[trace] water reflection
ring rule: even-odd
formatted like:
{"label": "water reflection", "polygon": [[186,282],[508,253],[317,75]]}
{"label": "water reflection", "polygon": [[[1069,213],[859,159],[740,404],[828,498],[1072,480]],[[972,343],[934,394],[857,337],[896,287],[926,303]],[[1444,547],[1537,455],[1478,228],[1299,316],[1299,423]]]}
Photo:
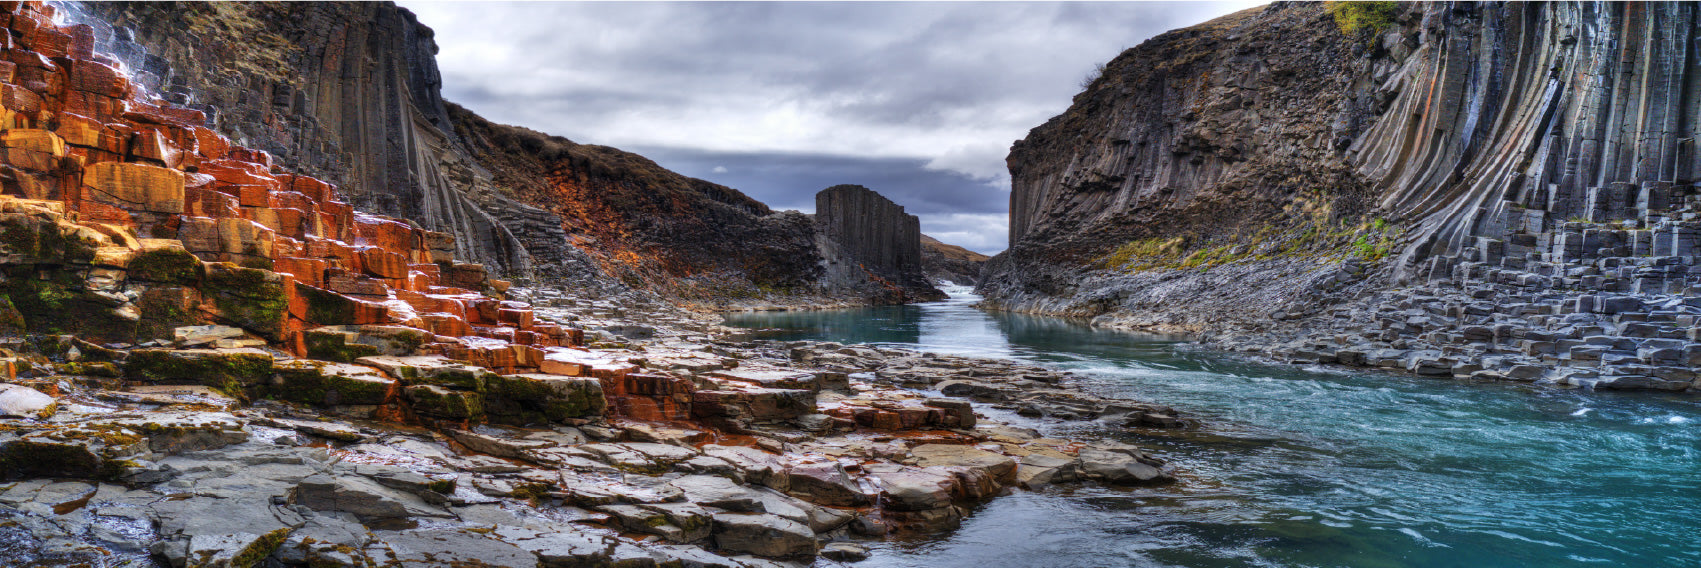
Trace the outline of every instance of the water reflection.
{"label": "water reflection", "polygon": [[1701,548],[1692,541],[1701,520],[1701,408],[1692,396],[1577,392],[1274,365],[1180,347],[1177,339],[1094,330],[1074,321],[977,312],[962,295],[950,302],[872,310],[733,317],[732,324],[781,327],[792,337],[908,346],[932,351],[1033,360],[1077,371],[1090,389],[1173,405],[1205,420],[1208,429],[1194,432],[1107,433],[1068,423],[1031,423],[1050,432],[1079,436],[1113,435],[1154,448],[1178,465],[1186,482],[1168,488],[1127,491],[1094,487],[1015,494],[987,503],[955,533],[908,543],[882,543],[862,566],[1193,566],[1701,566]]}

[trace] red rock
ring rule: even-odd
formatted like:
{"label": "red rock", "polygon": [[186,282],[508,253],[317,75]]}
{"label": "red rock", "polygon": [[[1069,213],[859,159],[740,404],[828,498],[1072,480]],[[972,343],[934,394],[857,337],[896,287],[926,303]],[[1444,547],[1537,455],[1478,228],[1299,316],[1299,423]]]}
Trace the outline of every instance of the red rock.
{"label": "red rock", "polygon": [[131,90],[130,81],[123,73],[112,67],[97,62],[84,60],[75,62],[71,67],[69,87],[76,90],[119,99],[129,97]]}
{"label": "red rock", "polygon": [[528,309],[498,309],[499,322],[512,324],[521,329],[525,329],[531,327],[534,315],[532,311]]}
{"label": "red rock", "polygon": [[351,295],[388,298],[389,294],[389,288],[381,282],[367,278],[344,276],[331,276],[327,278],[327,287],[334,292]]}
{"label": "red rock", "polygon": [[366,272],[375,276],[392,279],[405,279],[408,275],[408,266],[406,260],[402,255],[379,248],[369,248],[360,251],[362,266]]}
{"label": "red rock", "polygon": [[183,151],[163,133],[154,129],[146,128],[139,131],[132,139],[130,145],[130,154],[136,158],[156,161],[167,167],[175,168],[182,163]]}
{"label": "red rock", "polygon": [[[249,186],[262,186],[269,191],[278,186],[277,180],[253,163],[230,159],[207,160],[200,163],[197,167],[199,172],[213,176],[222,185]],[[252,206],[264,206],[266,202],[263,197]]]}
{"label": "red rock", "polygon": [[287,273],[293,275],[297,282],[319,288],[324,288],[324,273],[327,266],[325,261],[320,259],[292,257],[279,257],[275,261],[273,270],[280,273]]}
{"label": "red rock", "polygon": [[472,329],[464,320],[451,314],[441,313],[422,314],[420,318],[426,322],[428,330],[437,335],[453,337],[462,337],[472,335]]}
{"label": "red rock", "polygon": [[202,157],[212,160],[218,160],[226,158],[229,152],[230,146],[229,140],[210,129],[200,126],[194,126],[189,129],[197,140],[196,150]]}

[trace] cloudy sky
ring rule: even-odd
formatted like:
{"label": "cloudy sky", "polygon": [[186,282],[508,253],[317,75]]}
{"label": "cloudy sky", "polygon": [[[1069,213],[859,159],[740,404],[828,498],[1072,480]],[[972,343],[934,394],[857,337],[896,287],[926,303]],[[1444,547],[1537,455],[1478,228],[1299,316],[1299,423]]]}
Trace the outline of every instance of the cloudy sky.
{"label": "cloudy sky", "polygon": [[583,143],[602,144],[640,153],[677,172],[737,188],[777,209],[812,211],[815,191],[845,182],[871,187],[920,217],[924,233],[989,254],[1006,248],[1009,178],[1003,161],[1011,143],[1065,108],[1095,65],[1156,34],[1260,4],[1256,2],[1186,3],[891,3],[693,2],[492,3],[403,1],[436,35],[445,96],[496,122],[525,126]]}

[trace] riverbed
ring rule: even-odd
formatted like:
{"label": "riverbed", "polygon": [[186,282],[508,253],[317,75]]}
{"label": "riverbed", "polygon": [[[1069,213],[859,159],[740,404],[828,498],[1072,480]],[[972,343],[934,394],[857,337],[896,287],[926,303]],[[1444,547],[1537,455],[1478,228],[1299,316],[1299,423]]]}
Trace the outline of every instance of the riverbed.
{"label": "riverbed", "polygon": [[1000,418],[1051,433],[1115,438],[1141,445],[1170,460],[1182,482],[1169,486],[1128,490],[1096,487],[1018,491],[980,506],[959,530],[909,541],[878,543],[860,567],[1337,566],[1701,566],[1701,396],[1679,394],[1605,393],[1516,384],[1470,382],[1269,363],[1199,347],[1183,339],[1095,329],[1071,320],[979,311],[967,288],[953,287],[950,300],[928,304],[832,311],[735,314],[728,325],[772,329],[765,337],[879,344],[943,353],[1018,359],[1075,371],[1091,392],[1174,406],[1202,422],[1190,431],[1113,431],[1075,423],[1032,421],[986,408]]}

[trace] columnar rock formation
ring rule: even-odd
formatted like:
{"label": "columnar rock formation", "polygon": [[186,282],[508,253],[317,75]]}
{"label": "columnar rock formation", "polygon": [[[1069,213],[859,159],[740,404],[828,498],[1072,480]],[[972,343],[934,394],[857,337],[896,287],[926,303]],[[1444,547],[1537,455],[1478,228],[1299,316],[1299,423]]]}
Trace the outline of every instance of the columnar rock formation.
{"label": "columnar rock formation", "polygon": [[889,288],[901,297],[937,299],[943,296],[928,280],[923,270],[918,217],[905,213],[903,208],[868,188],[855,185],[837,185],[817,192],[815,218],[822,250],[827,263],[827,281],[847,285],[856,285],[864,281],[873,281]]}
{"label": "columnar rock formation", "polygon": [[[1693,338],[1685,332],[1701,290],[1695,238],[1701,162],[1694,145],[1701,131],[1701,62],[1694,57],[1701,7],[1693,3],[1402,3],[1391,20],[1370,23],[1376,32],[1343,33],[1320,4],[1274,4],[1157,37],[1117,57],[1068,110],[1016,143],[1009,158],[1013,179],[1011,249],[991,262],[982,288],[995,306],[1100,317],[1101,323],[1202,332],[1276,333],[1278,345],[1253,340],[1253,347],[1310,353],[1301,360],[1350,360],[1372,364],[1444,374],[1658,388],[1693,388]],[[1424,287],[1371,297],[1389,286]],[[1282,336],[1297,325],[1311,331]]]}
{"label": "columnar rock formation", "polygon": [[489,189],[490,176],[473,161],[454,136],[441,95],[431,30],[419,24],[411,13],[390,3],[318,2],[180,4],[178,3],[73,3],[73,20],[89,26],[96,44],[134,72],[137,85],[166,100],[203,111],[210,128],[242,144],[266,152],[300,171],[340,186],[351,204],[364,210],[410,219],[427,229],[454,235],[460,257],[517,275],[528,275],[533,267],[525,245],[499,220],[500,208],[474,200],[468,193]]}

